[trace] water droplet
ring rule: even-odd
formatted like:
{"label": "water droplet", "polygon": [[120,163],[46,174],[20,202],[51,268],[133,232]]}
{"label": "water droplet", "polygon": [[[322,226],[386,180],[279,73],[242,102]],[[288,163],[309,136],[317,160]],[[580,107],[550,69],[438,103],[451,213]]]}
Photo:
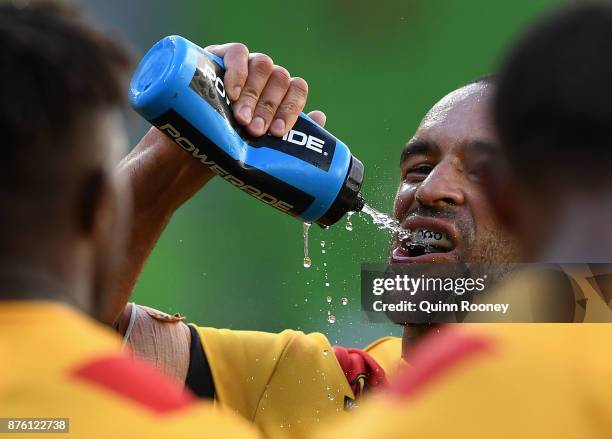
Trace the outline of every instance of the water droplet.
{"label": "water droplet", "polygon": [[304,267],[306,268],[310,268],[312,264],[309,254],[308,242],[309,230],[311,226],[311,223],[304,223],[303,228],[304,253]]}
{"label": "water droplet", "polygon": [[328,287],[330,286],[330,283],[329,282],[325,282],[325,286]]}
{"label": "water droplet", "polygon": [[305,298],[304,301],[306,304],[308,302],[308,298]]}
{"label": "water droplet", "polygon": [[327,356],[329,352],[326,348],[324,351],[323,349],[323,355],[326,356]]}
{"label": "water droplet", "polygon": [[326,243],[325,242],[323,239],[320,243],[321,247],[324,248]]}
{"label": "water droplet", "polygon": [[336,318],[333,314],[329,314],[327,320],[330,324],[332,324],[336,322]]}
{"label": "water droplet", "polygon": [[326,267],[327,265],[326,261],[325,263],[324,261],[323,266]]}
{"label": "water droplet", "polygon": [[334,400],[334,396],[330,394],[328,394],[328,399],[332,401]]}
{"label": "water droplet", "polygon": [[353,226],[351,220],[351,218],[354,213],[355,212],[348,212],[347,217],[347,222],[345,226],[345,228],[347,231],[351,231],[353,230]]}
{"label": "water droplet", "polygon": [[329,303],[333,302],[332,301],[332,296],[329,296],[329,294],[326,298],[326,302]]}
{"label": "water droplet", "polygon": [[348,299],[346,297],[342,297],[344,298],[341,298],[341,304],[345,306],[346,305],[348,304]]}
{"label": "water droplet", "polygon": [[325,254],[326,252],[326,250],[324,249],[322,249],[322,254]]}

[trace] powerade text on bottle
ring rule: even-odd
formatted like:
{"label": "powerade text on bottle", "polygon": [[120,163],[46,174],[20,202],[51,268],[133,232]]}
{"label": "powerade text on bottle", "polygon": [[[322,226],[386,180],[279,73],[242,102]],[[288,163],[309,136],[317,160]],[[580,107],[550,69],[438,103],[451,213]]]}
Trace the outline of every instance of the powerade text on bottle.
{"label": "powerade text on bottle", "polygon": [[363,179],[363,164],[352,155],[347,146],[302,113],[293,128],[282,138],[266,135],[256,138],[249,135],[244,127],[236,123],[223,85],[224,65],[221,59],[180,36],[171,36],[163,39],[153,46],[141,61],[130,83],[129,99],[134,109],[205,166],[236,187],[263,202],[304,221],[326,226],[334,224],[347,212],[360,210],[363,206],[360,190]]}

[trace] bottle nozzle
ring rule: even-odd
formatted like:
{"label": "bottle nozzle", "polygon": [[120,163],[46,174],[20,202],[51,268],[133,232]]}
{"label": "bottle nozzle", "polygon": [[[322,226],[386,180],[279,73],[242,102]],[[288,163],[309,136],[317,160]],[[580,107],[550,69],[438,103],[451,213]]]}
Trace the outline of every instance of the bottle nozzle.
{"label": "bottle nozzle", "polygon": [[365,204],[365,201],[360,191],[357,195],[354,208],[353,210],[356,212],[360,212],[363,208]]}

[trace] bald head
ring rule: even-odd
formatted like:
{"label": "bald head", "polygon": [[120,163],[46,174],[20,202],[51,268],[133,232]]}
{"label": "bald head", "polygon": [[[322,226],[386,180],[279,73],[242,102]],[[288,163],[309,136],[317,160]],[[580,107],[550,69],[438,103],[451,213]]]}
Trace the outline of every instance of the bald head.
{"label": "bald head", "polygon": [[429,254],[420,254],[410,248],[405,248],[399,243],[393,253],[393,260],[397,263],[436,262],[510,261],[516,259],[516,247],[512,239],[497,220],[487,198],[476,164],[480,155],[494,153],[500,149],[492,122],[490,111],[494,87],[489,80],[482,80],[464,86],[446,95],[429,110],[414,135],[405,146],[400,159],[401,181],[395,200],[395,215],[406,228],[439,232],[448,239],[440,247]]}

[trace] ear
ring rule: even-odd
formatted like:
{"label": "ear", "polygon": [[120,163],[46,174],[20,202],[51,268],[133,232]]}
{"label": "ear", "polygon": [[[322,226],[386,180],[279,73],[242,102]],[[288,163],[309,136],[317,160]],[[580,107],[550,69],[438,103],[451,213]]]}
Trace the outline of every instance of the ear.
{"label": "ear", "polygon": [[108,321],[107,316],[112,297],[108,293],[112,289],[122,262],[123,252],[122,246],[125,240],[125,219],[123,215],[126,210],[121,204],[120,188],[104,168],[100,168],[86,176],[82,181],[79,208],[79,230],[81,239],[91,253],[92,273],[92,314],[99,320]]}
{"label": "ear", "polygon": [[84,237],[96,240],[105,238],[100,236],[108,233],[113,216],[113,200],[114,196],[109,177],[103,169],[96,169],[88,174],[83,180],[79,196],[78,205],[78,225],[80,233]]}

